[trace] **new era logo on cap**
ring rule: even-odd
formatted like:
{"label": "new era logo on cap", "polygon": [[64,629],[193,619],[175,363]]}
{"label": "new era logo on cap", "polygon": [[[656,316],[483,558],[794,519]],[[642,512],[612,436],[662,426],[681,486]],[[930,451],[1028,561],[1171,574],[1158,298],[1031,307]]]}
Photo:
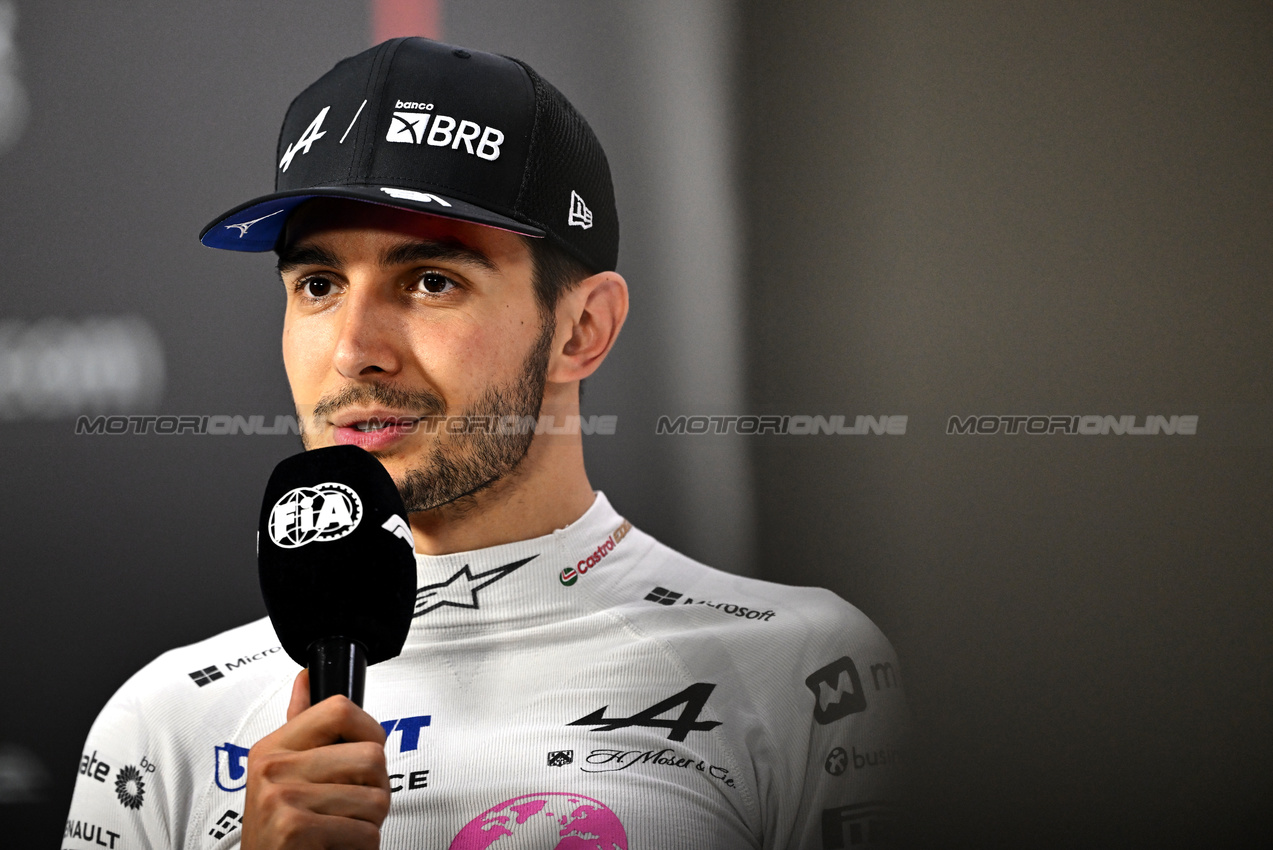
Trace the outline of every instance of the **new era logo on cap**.
{"label": "new era logo on cap", "polygon": [[572,190],[571,195],[571,201],[568,219],[568,226],[578,226],[585,229],[591,228],[593,221],[593,215],[580,196],[576,192]]}

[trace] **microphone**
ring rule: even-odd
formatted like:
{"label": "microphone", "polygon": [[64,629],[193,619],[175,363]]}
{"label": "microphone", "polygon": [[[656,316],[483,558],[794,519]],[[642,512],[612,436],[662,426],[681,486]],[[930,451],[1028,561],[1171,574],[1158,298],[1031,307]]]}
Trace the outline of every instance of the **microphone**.
{"label": "microphone", "polygon": [[284,650],[299,664],[309,668],[311,705],[340,693],[362,706],[366,666],[399,656],[412,622],[416,590],[414,544],[403,502],[389,473],[376,458],[357,446],[345,445],[307,451],[284,459],[275,468],[264,492],[258,532],[259,579],[266,607]]}

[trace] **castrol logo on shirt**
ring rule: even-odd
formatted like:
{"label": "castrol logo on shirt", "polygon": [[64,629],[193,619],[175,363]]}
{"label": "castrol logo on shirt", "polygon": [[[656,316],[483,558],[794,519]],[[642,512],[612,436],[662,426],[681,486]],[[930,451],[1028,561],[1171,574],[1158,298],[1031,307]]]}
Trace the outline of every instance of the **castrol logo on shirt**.
{"label": "castrol logo on shirt", "polygon": [[604,559],[626,535],[632,528],[631,522],[625,521],[617,528],[591,553],[584,558],[579,560],[574,567],[568,567],[562,570],[559,576],[560,583],[565,586],[573,586],[579,578],[601,563]]}

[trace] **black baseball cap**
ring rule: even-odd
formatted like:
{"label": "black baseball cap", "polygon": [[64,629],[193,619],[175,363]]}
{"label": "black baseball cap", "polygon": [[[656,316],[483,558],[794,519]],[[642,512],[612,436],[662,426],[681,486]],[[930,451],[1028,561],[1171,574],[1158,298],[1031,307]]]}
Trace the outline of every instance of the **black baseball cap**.
{"label": "black baseball cap", "polygon": [[199,238],[208,247],[255,252],[274,250],[290,212],[306,200],[319,197],[347,198],[467,221],[552,240],[594,272],[616,267],[619,231],[612,184],[606,156],[589,125],[560,92],[520,60],[414,37],[393,39],[344,60],[299,95],[288,108],[279,137],[274,192],[239,205],[206,225]]}

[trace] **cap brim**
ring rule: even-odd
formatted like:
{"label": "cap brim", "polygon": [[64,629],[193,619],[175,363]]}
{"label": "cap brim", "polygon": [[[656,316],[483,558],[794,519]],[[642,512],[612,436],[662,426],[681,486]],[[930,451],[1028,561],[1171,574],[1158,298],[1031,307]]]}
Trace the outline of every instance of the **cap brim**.
{"label": "cap brim", "polygon": [[451,218],[497,228],[532,237],[544,237],[546,232],[541,229],[489,211],[469,203],[435,193],[390,186],[373,185],[367,186],[347,186],[315,187],[274,193],[247,202],[214,219],[200,232],[200,241],[207,247],[248,252],[263,252],[273,250],[288,217],[294,209],[307,200],[320,197],[343,198]]}

